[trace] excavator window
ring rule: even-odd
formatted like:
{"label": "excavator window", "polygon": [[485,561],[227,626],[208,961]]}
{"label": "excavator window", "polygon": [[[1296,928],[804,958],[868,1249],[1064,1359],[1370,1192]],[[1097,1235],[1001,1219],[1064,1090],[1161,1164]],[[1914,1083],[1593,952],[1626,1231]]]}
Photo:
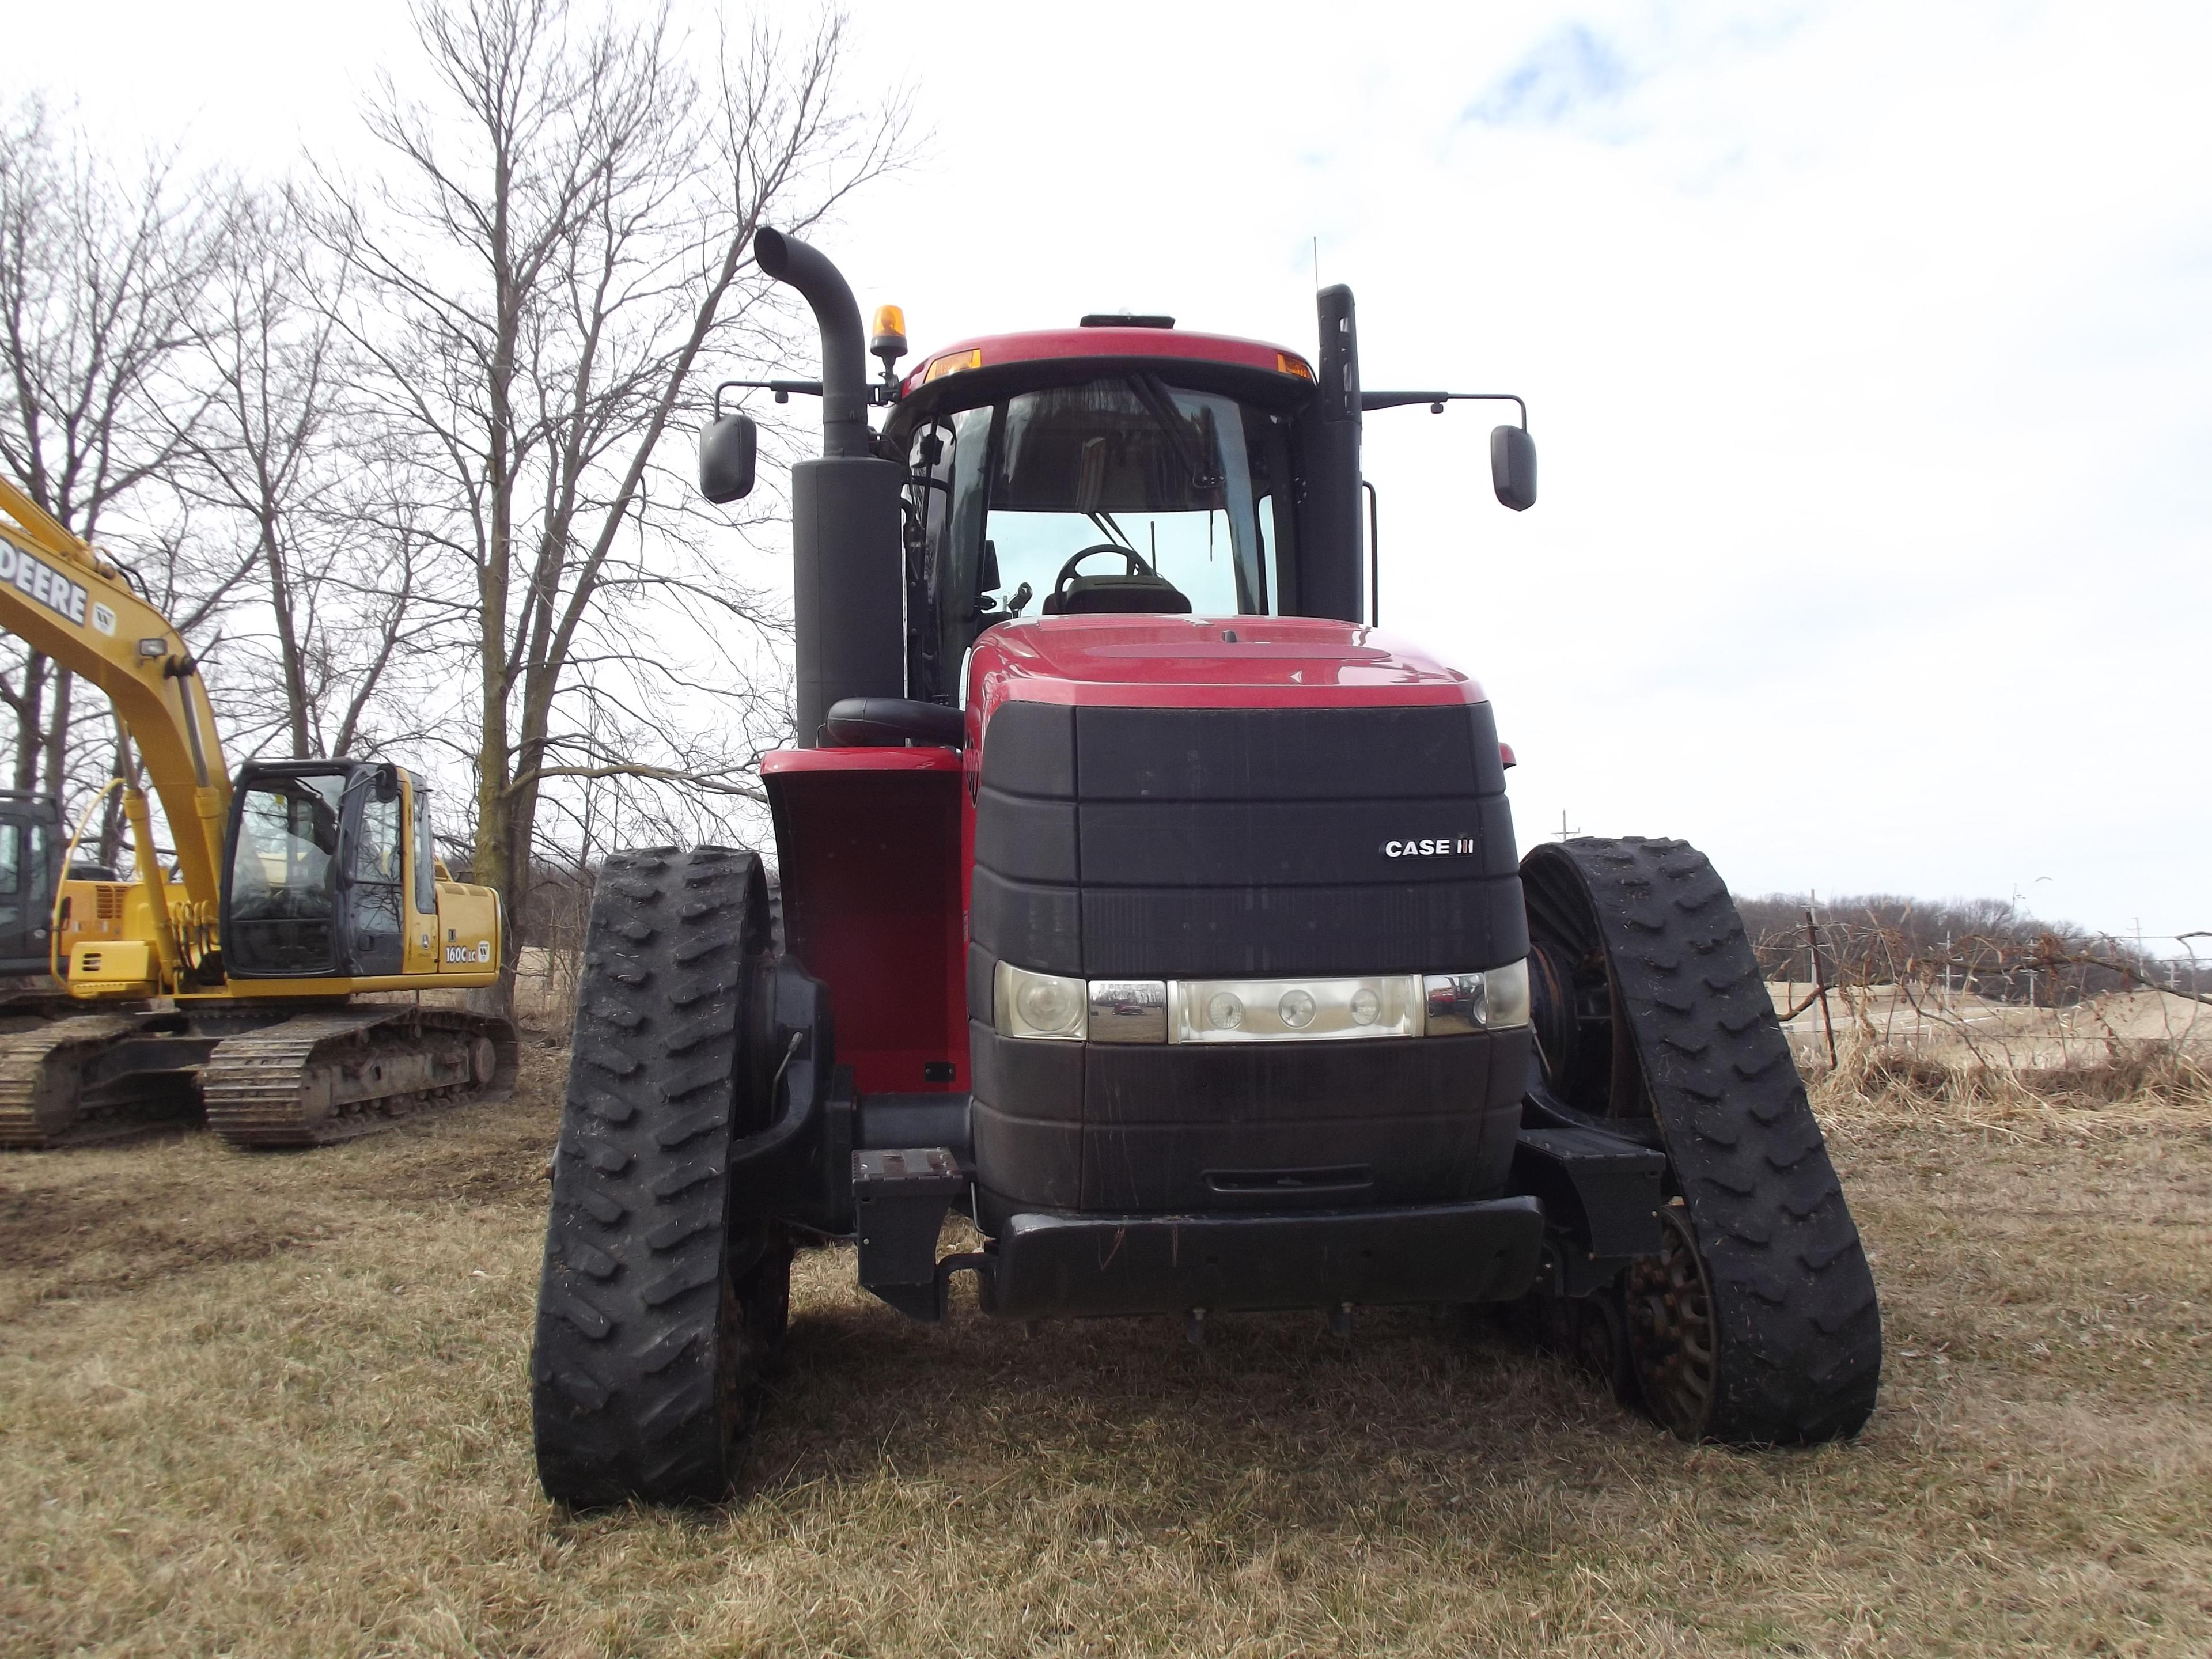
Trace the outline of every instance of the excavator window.
{"label": "excavator window", "polygon": [[227,963],[234,973],[289,975],[328,973],[337,971],[335,862],[346,774],[335,772],[258,777],[245,787],[237,811],[238,829],[233,850],[225,941]]}
{"label": "excavator window", "polygon": [[26,836],[26,826],[19,823],[0,823],[0,896],[11,896],[21,890]]}
{"label": "excavator window", "polygon": [[430,792],[422,781],[410,775],[412,800],[412,840],[414,853],[414,908],[425,916],[435,916],[438,910],[435,877],[434,837],[429,807]]}
{"label": "excavator window", "polygon": [[404,921],[401,912],[402,848],[402,806],[395,781],[388,792],[374,787],[365,792],[361,802],[346,888],[349,970],[356,975],[392,974],[400,971],[404,952]]}

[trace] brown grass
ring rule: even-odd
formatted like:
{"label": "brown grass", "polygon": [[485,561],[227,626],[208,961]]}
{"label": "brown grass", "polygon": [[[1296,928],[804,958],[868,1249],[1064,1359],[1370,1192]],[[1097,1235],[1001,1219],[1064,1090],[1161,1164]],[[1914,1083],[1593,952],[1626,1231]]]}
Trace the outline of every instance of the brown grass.
{"label": "brown grass", "polygon": [[13,1654],[1899,1654],[2026,1652],[2201,1655],[2212,1650],[2212,1099],[2187,1089],[2104,1103],[1929,1092],[1869,1054],[1823,1090],[1823,1109],[1884,1289],[1890,1358],[1881,1410],[1856,1444],[1753,1455],[1675,1443],[1507,1332],[1421,1310],[1364,1314],[1348,1346],[1311,1316],[1229,1319],[1200,1351],[1170,1321],[1057,1324],[1035,1337],[969,1314],[931,1331],[861,1297],[842,1251],[802,1256],[790,1364],[765,1414],[743,1501],[704,1515],[562,1516],[539,1498],[530,1466],[525,1365],[560,1055],[538,1047],[519,1103],[303,1157],[245,1157],[191,1135],[106,1152],[0,1159],[0,1650]]}

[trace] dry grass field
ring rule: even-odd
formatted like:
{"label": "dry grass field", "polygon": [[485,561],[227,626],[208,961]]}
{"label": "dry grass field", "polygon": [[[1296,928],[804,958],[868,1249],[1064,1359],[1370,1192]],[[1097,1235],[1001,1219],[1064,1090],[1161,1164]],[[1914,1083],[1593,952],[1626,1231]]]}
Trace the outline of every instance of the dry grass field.
{"label": "dry grass field", "polygon": [[538,1045],[517,1103],[305,1156],[243,1156],[195,1133],[109,1151],[0,1158],[0,1650],[11,1655],[1888,1654],[2212,1653],[2212,1098],[2188,1068],[2143,1067],[2118,1101],[1948,1085],[1911,1065],[1852,1064],[1818,1096],[1885,1294],[1889,1360],[1880,1410],[1854,1445],[1756,1455],[1677,1444],[1507,1329],[1419,1310],[1363,1315],[1348,1345],[1313,1316],[1228,1318],[1200,1350],[1171,1321],[1048,1324],[1034,1337],[973,1315],[926,1330],[861,1297],[842,1252],[802,1255],[790,1358],[765,1414],[741,1500],[703,1515],[557,1513],[537,1492],[529,1457],[526,1356],[562,1054]]}

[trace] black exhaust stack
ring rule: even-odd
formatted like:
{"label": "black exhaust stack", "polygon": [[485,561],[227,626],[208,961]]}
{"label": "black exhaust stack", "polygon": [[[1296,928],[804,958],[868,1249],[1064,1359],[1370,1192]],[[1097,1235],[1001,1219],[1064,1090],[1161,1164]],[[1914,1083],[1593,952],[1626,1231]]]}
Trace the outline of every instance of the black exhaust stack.
{"label": "black exhaust stack", "polygon": [[796,739],[800,748],[817,746],[829,707],[847,697],[902,697],[905,693],[901,552],[902,466],[874,454],[868,423],[865,337],[857,303],[843,276],[826,257],[794,237],[765,228],[757,234],[753,252],[762,270],[799,291],[814,312],[821,343],[823,436],[823,458],[797,464],[792,471]]}
{"label": "black exhaust stack", "polygon": [[1363,596],[1364,538],[1360,457],[1362,412],[1353,299],[1350,288],[1339,284],[1322,289],[1316,297],[1319,326],[1318,396],[1300,422],[1301,471],[1306,489],[1299,521],[1302,546],[1297,610],[1303,614],[1361,623],[1367,615]]}

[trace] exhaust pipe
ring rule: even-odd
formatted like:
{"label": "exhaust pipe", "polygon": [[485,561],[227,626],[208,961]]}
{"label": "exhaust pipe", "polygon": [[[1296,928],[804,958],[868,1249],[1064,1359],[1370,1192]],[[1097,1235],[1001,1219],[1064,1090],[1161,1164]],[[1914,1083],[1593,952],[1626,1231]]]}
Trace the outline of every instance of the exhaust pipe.
{"label": "exhaust pipe", "polygon": [[770,278],[794,288],[808,302],[814,313],[820,340],[822,365],[823,448],[824,457],[866,456],[871,453],[864,334],[858,305],[846,280],[829,259],[801,240],[764,228],[757,233],[753,246],[757,264]]}
{"label": "exhaust pipe", "polygon": [[1316,361],[1317,396],[1299,422],[1304,497],[1300,507],[1298,609],[1302,614],[1360,623],[1370,614],[1364,572],[1361,463],[1362,408],[1353,297],[1349,287],[1332,284],[1316,295],[1319,347]]}
{"label": "exhaust pipe", "polygon": [[830,259],[795,237],[764,228],[754,239],[755,258],[764,273],[799,290],[812,308],[821,339],[823,454],[793,465],[791,480],[793,597],[794,708],[798,746],[813,748],[823,739],[828,710],[848,697],[900,698],[907,693],[902,502],[906,474],[900,462],[876,455],[869,426],[865,344],[859,308],[848,283]]}

